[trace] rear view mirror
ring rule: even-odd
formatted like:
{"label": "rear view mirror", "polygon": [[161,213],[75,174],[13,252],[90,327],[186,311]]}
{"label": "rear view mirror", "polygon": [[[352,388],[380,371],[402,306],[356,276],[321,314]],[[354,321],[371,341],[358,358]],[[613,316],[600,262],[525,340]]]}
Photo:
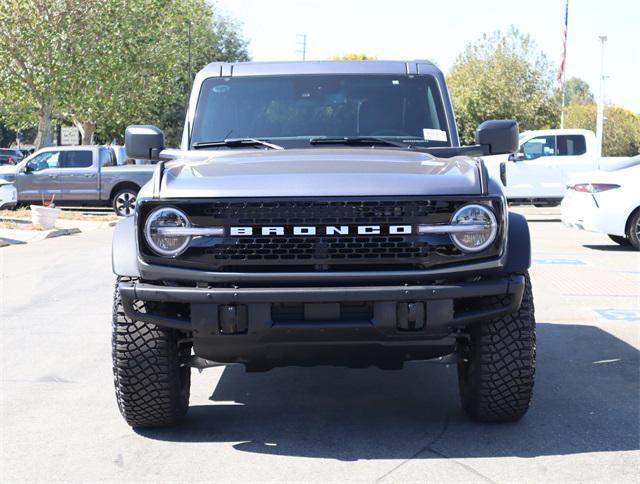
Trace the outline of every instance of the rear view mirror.
{"label": "rear view mirror", "polygon": [[482,123],[476,131],[476,143],[483,146],[486,155],[510,154],[516,152],[519,146],[519,140],[518,123],[514,120],[489,120]]}
{"label": "rear view mirror", "polygon": [[127,158],[150,160],[155,160],[159,159],[161,151],[165,149],[164,140],[164,135],[163,131],[156,127],[151,125],[130,125],[125,132],[125,145]]}

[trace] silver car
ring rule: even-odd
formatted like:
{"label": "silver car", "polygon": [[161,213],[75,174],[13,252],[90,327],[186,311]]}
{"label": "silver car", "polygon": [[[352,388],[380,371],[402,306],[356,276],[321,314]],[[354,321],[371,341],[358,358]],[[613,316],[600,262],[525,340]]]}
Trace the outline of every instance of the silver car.
{"label": "silver car", "polygon": [[18,203],[37,201],[55,197],[55,201],[67,205],[112,205],[117,215],[126,216],[133,214],[139,189],[151,178],[154,169],[153,165],[119,165],[114,152],[111,148],[103,146],[66,146],[45,148],[30,156],[18,165],[15,174],[15,183],[18,193]]}

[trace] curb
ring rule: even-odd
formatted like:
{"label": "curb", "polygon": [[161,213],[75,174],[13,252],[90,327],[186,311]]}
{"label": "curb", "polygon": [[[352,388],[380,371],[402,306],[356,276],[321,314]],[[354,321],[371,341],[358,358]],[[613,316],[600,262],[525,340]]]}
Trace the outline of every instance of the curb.
{"label": "curb", "polygon": [[83,232],[78,228],[67,228],[63,229],[52,229],[44,232],[39,236],[34,238],[33,241],[46,239],[51,238],[68,235],[76,234]]}
{"label": "curb", "polygon": [[77,234],[83,232],[78,228],[66,228],[64,229],[52,229],[44,231],[31,238],[27,240],[22,240],[6,238],[0,238],[0,247],[5,247],[15,245],[22,245],[51,238],[57,237]]}

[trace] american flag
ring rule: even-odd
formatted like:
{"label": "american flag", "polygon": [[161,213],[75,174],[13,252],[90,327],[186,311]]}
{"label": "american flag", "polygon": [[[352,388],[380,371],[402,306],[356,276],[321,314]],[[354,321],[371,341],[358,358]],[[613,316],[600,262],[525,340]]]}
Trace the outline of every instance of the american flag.
{"label": "american flag", "polygon": [[562,36],[562,42],[560,60],[557,73],[557,80],[560,84],[564,84],[564,73],[566,61],[567,30],[568,26],[568,0],[566,0],[565,9],[565,19],[563,31]]}

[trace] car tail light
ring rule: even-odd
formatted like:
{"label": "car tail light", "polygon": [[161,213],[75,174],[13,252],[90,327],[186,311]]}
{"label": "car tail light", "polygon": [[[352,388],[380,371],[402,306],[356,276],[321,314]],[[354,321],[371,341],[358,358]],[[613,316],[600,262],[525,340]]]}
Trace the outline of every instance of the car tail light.
{"label": "car tail light", "polygon": [[592,193],[597,193],[610,190],[615,189],[621,186],[616,184],[610,184],[598,183],[592,184],[588,183],[586,184],[577,184],[572,187],[571,188],[577,192]]}

